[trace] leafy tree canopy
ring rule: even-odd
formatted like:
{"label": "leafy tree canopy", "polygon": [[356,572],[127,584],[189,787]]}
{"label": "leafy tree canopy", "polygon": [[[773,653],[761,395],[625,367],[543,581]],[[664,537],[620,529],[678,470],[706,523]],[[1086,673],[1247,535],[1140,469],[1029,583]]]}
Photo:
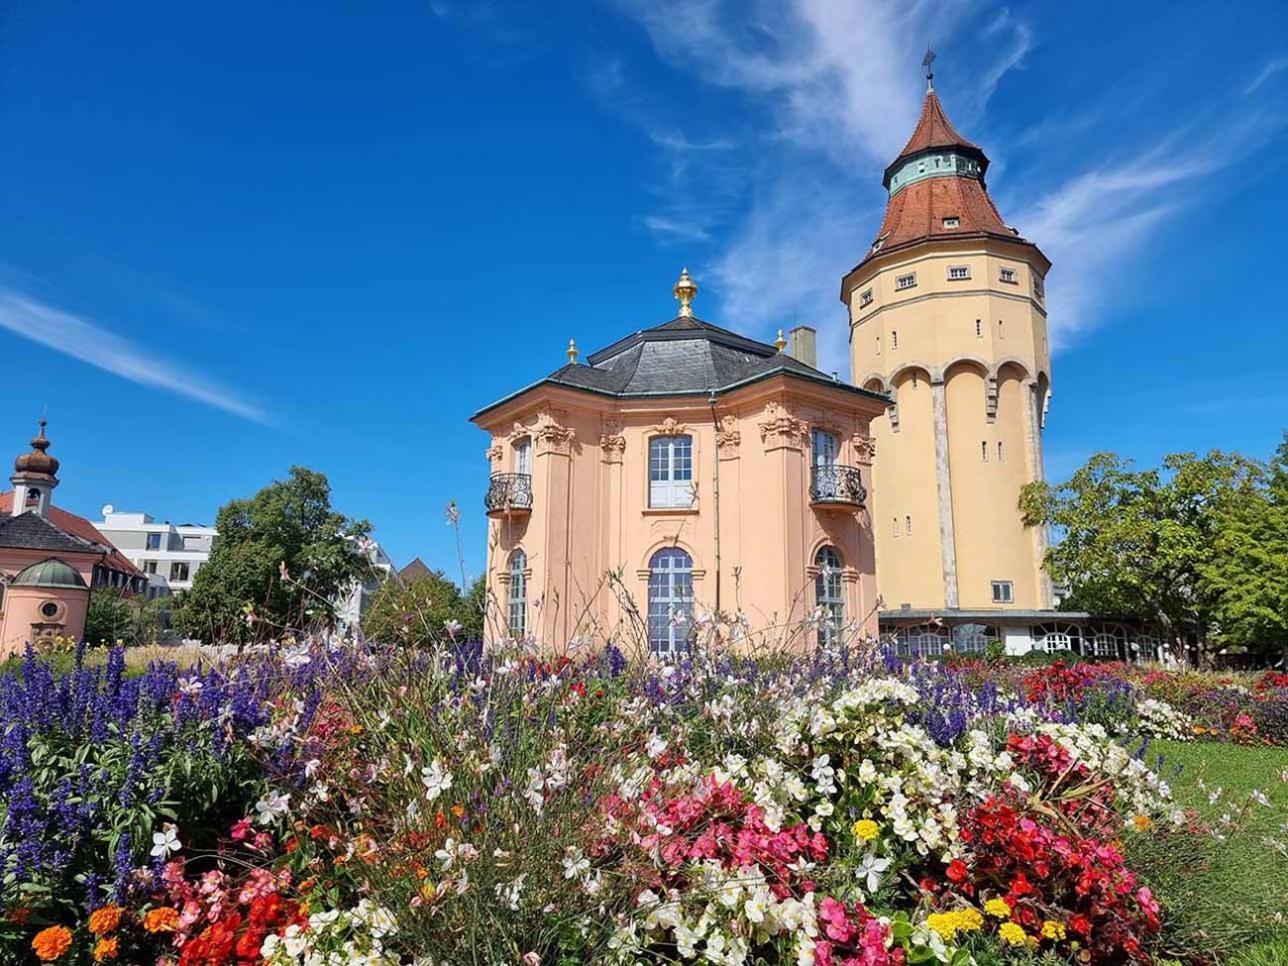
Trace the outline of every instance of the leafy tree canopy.
{"label": "leafy tree canopy", "polygon": [[1239,456],[1214,451],[1205,456],[1183,453],[1166,456],[1160,469],[1136,470],[1131,462],[1111,453],[1096,454],[1066,482],[1055,487],[1040,481],[1024,487],[1019,504],[1026,525],[1051,525],[1059,538],[1046,553],[1045,565],[1052,579],[1071,588],[1068,606],[1104,614],[1136,615],[1156,621],[1178,642],[1191,630],[1204,642],[1215,617],[1219,590],[1205,577],[1216,555],[1221,513],[1256,472],[1256,464]]}
{"label": "leafy tree canopy", "polygon": [[371,532],[369,523],[347,517],[331,509],[329,484],[325,475],[302,467],[292,467],[288,479],[272,482],[250,498],[231,501],[219,510],[216,523],[219,534],[208,563],[198,570],[174,617],[182,633],[210,642],[240,642],[277,636],[287,629],[333,624],[335,599],[355,581],[369,576],[370,564],[361,550],[361,540]]}
{"label": "leafy tree canopy", "polygon": [[[428,576],[415,577],[404,584],[392,578],[385,580],[372,599],[361,624],[366,637],[376,642],[416,647],[428,647],[453,637],[459,640],[478,640],[482,637],[484,580],[476,580],[465,595],[442,571],[431,571]],[[448,624],[460,625],[459,629],[448,630]]]}
{"label": "leafy tree canopy", "polygon": [[1243,486],[1232,492],[1219,508],[1215,550],[1202,571],[1216,598],[1215,608],[1223,639],[1255,651],[1279,651],[1288,660],[1288,436],[1287,432],[1270,463],[1250,475]]}

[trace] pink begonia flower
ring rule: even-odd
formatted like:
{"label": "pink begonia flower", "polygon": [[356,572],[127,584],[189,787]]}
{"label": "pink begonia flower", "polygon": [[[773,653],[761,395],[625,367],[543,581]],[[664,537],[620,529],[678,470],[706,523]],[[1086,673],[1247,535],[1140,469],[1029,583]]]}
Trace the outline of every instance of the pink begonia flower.
{"label": "pink begonia flower", "polygon": [[235,841],[243,841],[249,836],[251,828],[251,821],[250,817],[244,817],[233,825],[230,832],[231,838]]}
{"label": "pink begonia flower", "polygon": [[541,960],[539,954],[534,951],[529,951],[523,955],[522,960],[523,966],[540,966]]}

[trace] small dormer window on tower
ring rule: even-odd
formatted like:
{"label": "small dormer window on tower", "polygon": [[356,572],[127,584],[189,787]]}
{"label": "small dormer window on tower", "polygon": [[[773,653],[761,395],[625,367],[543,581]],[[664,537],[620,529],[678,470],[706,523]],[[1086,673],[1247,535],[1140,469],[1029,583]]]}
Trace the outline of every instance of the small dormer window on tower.
{"label": "small dormer window on tower", "polygon": [[942,219],[942,225],[945,230],[954,230],[960,228],[960,219],[956,216],[947,216]]}

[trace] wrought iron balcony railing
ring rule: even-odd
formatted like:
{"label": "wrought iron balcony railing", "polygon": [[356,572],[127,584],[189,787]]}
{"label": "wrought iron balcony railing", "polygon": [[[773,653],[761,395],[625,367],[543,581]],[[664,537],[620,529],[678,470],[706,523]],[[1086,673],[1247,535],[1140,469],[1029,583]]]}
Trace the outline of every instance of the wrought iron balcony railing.
{"label": "wrought iron balcony railing", "polygon": [[485,498],[486,509],[489,514],[498,513],[531,512],[532,504],[531,474],[514,473],[498,473],[492,475]]}
{"label": "wrought iron balcony railing", "polygon": [[810,493],[811,504],[835,505],[842,507],[859,507],[864,505],[867,498],[867,494],[859,468],[834,464],[812,466]]}

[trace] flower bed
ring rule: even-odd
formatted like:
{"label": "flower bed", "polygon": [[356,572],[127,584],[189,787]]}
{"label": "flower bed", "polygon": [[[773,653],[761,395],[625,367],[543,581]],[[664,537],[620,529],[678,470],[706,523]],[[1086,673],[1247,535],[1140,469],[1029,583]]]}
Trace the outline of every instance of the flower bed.
{"label": "flower bed", "polygon": [[[849,651],[755,661],[712,652],[664,666],[630,665],[612,649],[573,662],[462,646],[435,653],[289,643],[187,672],[162,664],[127,680],[119,651],[100,669],[78,665],[61,679],[30,655],[19,673],[0,679],[0,797],[1,943],[19,963],[448,963],[464,951],[484,962],[663,962],[869,964],[932,962],[1150,962],[1166,945],[1166,898],[1132,867],[1123,843],[1199,830],[1202,822],[1173,803],[1167,782],[1144,762],[1147,737],[1271,740],[1285,683],[1269,677],[1249,683],[1107,665],[1019,669],[974,662],[909,665]],[[1240,711],[1213,713],[1209,693],[1244,695]],[[1239,715],[1252,718],[1255,736],[1240,738]]]}

